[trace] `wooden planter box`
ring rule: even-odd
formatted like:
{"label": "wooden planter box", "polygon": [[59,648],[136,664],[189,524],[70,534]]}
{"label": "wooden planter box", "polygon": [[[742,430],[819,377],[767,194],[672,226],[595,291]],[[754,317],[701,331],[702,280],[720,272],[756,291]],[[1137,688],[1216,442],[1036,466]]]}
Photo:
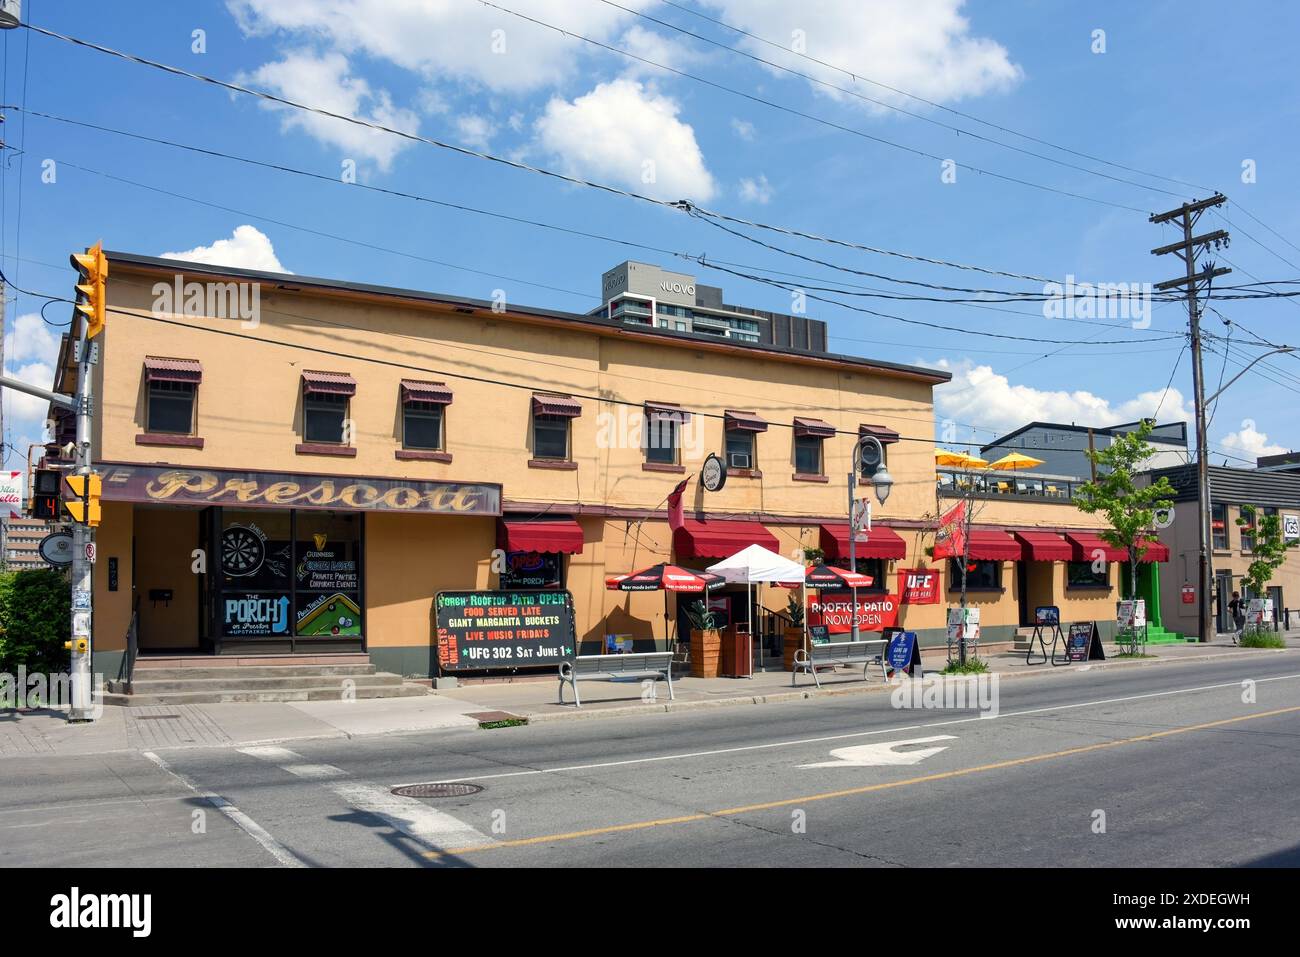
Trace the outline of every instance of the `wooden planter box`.
{"label": "wooden planter box", "polygon": [[803,647],[804,637],[803,628],[785,630],[783,646],[784,652],[784,670],[793,672],[795,652]]}
{"label": "wooden planter box", "polygon": [[692,677],[715,678],[719,676],[721,651],[721,632],[715,629],[706,631],[692,630],[690,636],[690,645],[691,673]]}

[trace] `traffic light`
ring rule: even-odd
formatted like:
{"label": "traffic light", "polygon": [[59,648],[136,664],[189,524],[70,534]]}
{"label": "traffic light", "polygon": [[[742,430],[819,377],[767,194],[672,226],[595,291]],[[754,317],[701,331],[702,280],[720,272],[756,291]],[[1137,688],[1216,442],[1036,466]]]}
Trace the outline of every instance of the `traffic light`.
{"label": "traffic light", "polygon": [[106,282],[108,274],[108,262],[102,250],[102,243],[97,243],[83,254],[72,254],[69,261],[81,273],[82,281],[75,287],[81,295],[75,309],[85,317],[87,324],[87,338],[92,339],[104,329],[106,309]]}
{"label": "traffic light", "polygon": [[33,473],[33,482],[32,493],[29,503],[29,517],[40,519],[50,522],[58,521],[60,516],[60,493],[61,471],[54,469],[36,469]]}
{"label": "traffic light", "polygon": [[65,490],[73,496],[65,501],[65,506],[74,521],[92,527],[99,526],[101,519],[101,511],[100,498],[102,490],[102,478],[99,474],[83,475],[65,474],[63,479]]}

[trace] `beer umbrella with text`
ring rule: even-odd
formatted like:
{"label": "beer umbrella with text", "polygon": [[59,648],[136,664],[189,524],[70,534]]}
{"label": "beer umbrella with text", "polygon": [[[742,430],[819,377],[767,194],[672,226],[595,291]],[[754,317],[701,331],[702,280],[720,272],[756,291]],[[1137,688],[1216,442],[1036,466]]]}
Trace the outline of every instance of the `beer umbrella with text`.
{"label": "beer umbrella with text", "polygon": [[662,563],[639,571],[624,575],[609,576],[606,580],[606,589],[629,592],[664,590],[665,642],[669,642],[668,627],[668,591],[692,594],[706,594],[724,586],[727,582],[723,577],[707,572],[697,571],[666,563]]}

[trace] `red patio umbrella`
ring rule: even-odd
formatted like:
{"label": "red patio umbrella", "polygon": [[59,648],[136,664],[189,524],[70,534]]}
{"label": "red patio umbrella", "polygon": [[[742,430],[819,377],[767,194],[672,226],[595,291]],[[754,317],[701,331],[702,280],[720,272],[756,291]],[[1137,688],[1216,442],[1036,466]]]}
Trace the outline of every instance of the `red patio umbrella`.
{"label": "red patio umbrella", "polygon": [[662,563],[637,572],[625,575],[610,576],[606,580],[607,590],[634,591],[649,591],[660,590],[691,593],[712,591],[726,584],[726,580],[720,576],[707,572],[697,571],[666,563]]}
{"label": "red patio umbrella", "polygon": [[805,582],[809,587],[826,588],[844,588],[853,589],[870,587],[875,580],[870,576],[839,567],[820,564],[809,568],[805,574]]}

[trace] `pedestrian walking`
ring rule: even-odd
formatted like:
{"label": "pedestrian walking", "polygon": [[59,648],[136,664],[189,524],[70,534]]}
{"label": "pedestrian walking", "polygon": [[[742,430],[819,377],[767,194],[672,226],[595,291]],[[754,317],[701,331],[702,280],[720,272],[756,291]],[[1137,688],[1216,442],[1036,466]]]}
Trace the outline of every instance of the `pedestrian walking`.
{"label": "pedestrian walking", "polygon": [[1233,624],[1233,644],[1237,644],[1244,629],[1245,619],[1244,605],[1239,592],[1233,591],[1229,606],[1229,610]]}

